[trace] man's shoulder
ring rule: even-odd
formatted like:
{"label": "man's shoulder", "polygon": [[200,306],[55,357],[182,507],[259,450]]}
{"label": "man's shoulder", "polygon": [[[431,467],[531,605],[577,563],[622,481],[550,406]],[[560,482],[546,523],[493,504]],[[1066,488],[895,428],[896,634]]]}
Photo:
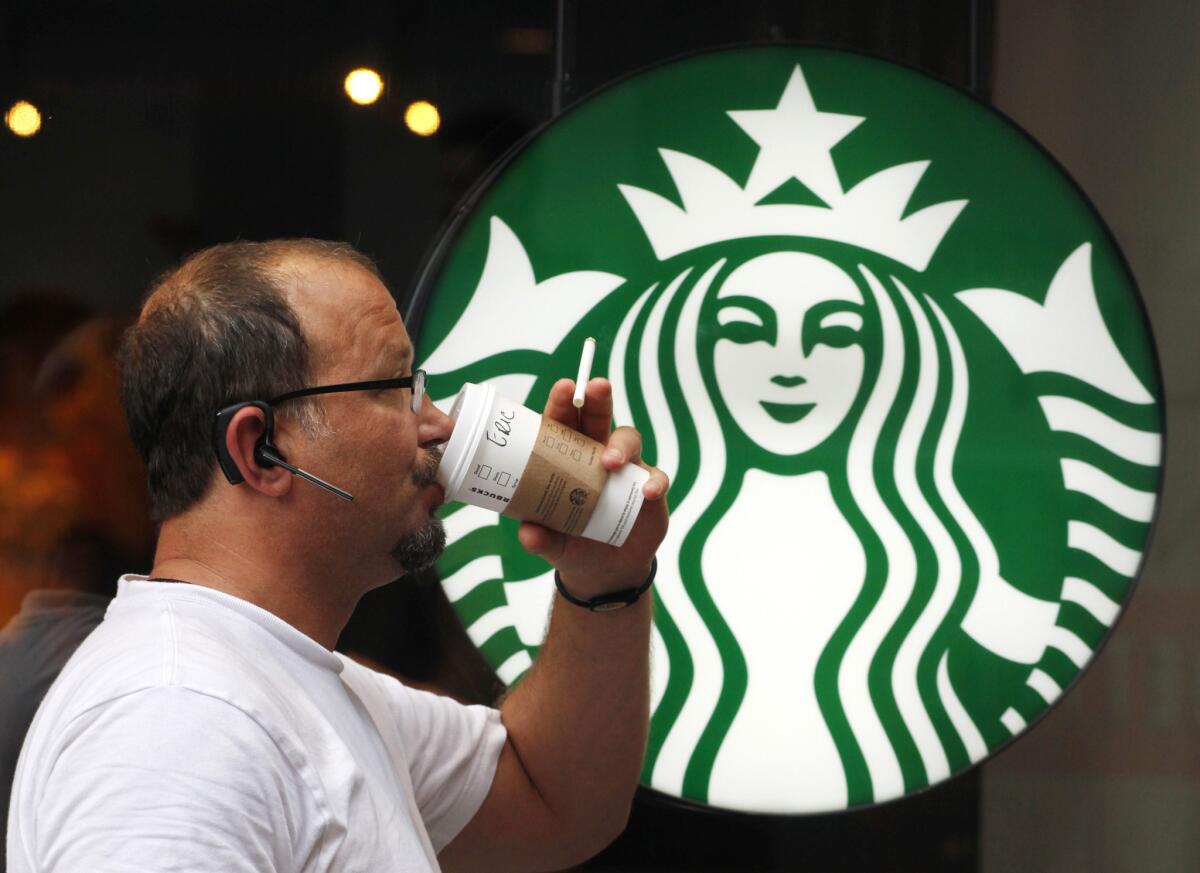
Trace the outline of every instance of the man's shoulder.
{"label": "man's shoulder", "polygon": [[[114,741],[166,748],[210,735],[214,730],[238,739],[241,757],[298,759],[294,725],[304,720],[294,709],[300,696],[277,663],[272,666],[269,645],[255,640],[253,630],[199,600],[173,596],[151,597],[115,603],[101,624],[75,652],[44,698],[25,739],[19,781],[30,786],[42,784],[64,753],[106,756]],[[195,753],[212,757],[210,752],[196,748]]]}
{"label": "man's shoulder", "polygon": [[90,635],[86,637],[67,661],[43,703],[42,709],[54,713],[56,720],[68,719],[95,707],[142,689],[161,684],[173,654],[168,642],[169,630],[155,610],[142,608],[134,611],[111,610]]}
{"label": "man's shoulder", "polygon": [[61,728],[112,702],[153,689],[175,688],[226,701],[246,711],[262,711],[255,698],[258,689],[269,689],[273,678],[281,674],[270,658],[269,646],[256,639],[255,629],[200,600],[174,595],[115,602],[103,621],[70,658],[45,699],[38,719]]}

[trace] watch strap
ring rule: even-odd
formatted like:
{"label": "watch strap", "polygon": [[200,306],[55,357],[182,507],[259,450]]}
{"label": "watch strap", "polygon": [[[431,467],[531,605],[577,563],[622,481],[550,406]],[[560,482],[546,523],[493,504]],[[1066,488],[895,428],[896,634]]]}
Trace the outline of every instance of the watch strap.
{"label": "watch strap", "polygon": [[554,572],[554,579],[557,590],[569,603],[594,612],[604,612],[617,610],[632,605],[651,587],[657,573],[657,559],[655,555],[652,559],[650,571],[644,582],[637,587],[619,590],[588,599],[578,597],[569,592],[565,586],[557,569]]}

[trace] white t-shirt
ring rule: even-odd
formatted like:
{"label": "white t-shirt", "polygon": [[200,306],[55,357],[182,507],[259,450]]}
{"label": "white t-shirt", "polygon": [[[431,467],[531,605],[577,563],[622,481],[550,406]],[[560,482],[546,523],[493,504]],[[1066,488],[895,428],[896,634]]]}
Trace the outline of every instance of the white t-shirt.
{"label": "white t-shirt", "polygon": [[506,733],[497,711],[418,691],[331,652],[277,617],[236,597],[196,585],[144,581],[144,577],[125,576],[102,624],[84,641],[46,696],[25,741],[15,778],[8,824],[9,873],[73,871],[426,871],[438,869],[436,855],[477,812],[491,785]]}

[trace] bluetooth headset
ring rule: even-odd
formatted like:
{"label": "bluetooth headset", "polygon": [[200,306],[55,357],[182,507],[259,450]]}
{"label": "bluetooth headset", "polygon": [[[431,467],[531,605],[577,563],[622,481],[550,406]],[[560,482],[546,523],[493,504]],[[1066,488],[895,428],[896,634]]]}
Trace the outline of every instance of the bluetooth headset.
{"label": "bluetooth headset", "polygon": [[239,402],[223,408],[216,414],[212,436],[213,446],[220,468],[230,484],[237,485],[244,482],[244,478],[227,447],[227,432],[234,415],[243,408],[252,407],[259,409],[264,414],[264,429],[255,446],[253,456],[256,463],[263,467],[278,466],[348,501],[354,501],[351,494],[288,462],[273,443],[274,435],[274,420],[273,407],[285,401],[307,396],[332,393],[399,388],[411,388],[413,392],[411,407],[414,413],[419,414],[425,393],[426,373],[418,368],[411,376],[329,385],[302,389],[284,394],[267,401],[256,400]]}
{"label": "bluetooth headset", "polygon": [[264,430],[254,447],[253,458],[260,467],[278,466],[348,501],[354,500],[351,494],[287,462],[273,444],[274,432],[274,418],[271,404],[263,401],[248,401],[228,406],[217,413],[213,434],[213,444],[219,465],[229,483],[235,485],[243,483],[245,479],[228,450],[226,439],[228,429],[234,415],[243,408],[255,407],[264,413]]}

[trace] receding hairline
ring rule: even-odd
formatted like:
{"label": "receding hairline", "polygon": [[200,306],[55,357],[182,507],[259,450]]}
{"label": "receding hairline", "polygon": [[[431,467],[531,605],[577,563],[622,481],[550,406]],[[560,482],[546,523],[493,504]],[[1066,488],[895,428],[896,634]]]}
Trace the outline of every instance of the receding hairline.
{"label": "receding hairline", "polygon": [[242,243],[222,244],[204,249],[190,255],[178,266],[163,273],[152,285],[144,301],[137,322],[139,326],[148,317],[168,303],[199,299],[196,278],[221,258],[230,254],[229,246],[247,247],[241,255],[251,267],[260,269],[293,309],[296,301],[295,288],[304,265],[361,269],[376,279],[387,288],[386,282],[372,259],[346,243],[305,238]]}

